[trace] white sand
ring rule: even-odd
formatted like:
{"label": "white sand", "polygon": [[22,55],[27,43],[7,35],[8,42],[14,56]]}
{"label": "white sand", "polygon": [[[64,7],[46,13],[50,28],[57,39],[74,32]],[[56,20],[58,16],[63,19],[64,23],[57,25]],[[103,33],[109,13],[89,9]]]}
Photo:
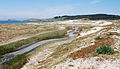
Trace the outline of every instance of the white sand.
{"label": "white sand", "polygon": [[66,41],[61,41],[47,45],[46,44],[45,49],[43,49],[37,54],[31,57],[29,61],[27,61],[29,62],[25,64],[21,69],[38,69],[38,68],[40,64],[39,62],[47,59],[54,51],[55,49],[56,51],[56,48],[60,45],[64,44],[65,43],[69,43],[73,40],[66,40],[68,41],[64,40]]}
{"label": "white sand", "polygon": [[[80,58],[75,60],[71,59],[68,59],[62,63],[58,64],[59,65],[51,66],[53,67],[49,69],[85,69],[83,68],[89,69],[87,68],[93,69],[91,68],[100,69],[120,69],[120,59],[113,60],[115,61],[108,59],[110,60],[106,60],[104,59],[96,61],[96,60],[100,58],[101,57],[94,57],[90,58]],[[70,66],[71,65],[73,66]]]}
{"label": "white sand", "polygon": [[86,22],[82,22],[78,20],[70,20],[66,21],[58,22],[58,24],[78,24],[91,25],[96,25],[100,26],[111,25],[112,23],[113,22],[102,21],[104,20],[100,21],[102,20],[98,21],[94,21]]}
{"label": "white sand", "polygon": [[91,31],[80,33],[80,36],[77,37],[77,38],[85,36],[96,32],[101,30],[102,29],[104,28],[102,27],[95,27],[90,30]]}
{"label": "white sand", "polygon": [[[90,68],[95,67],[99,69],[120,69],[120,60],[114,60],[116,61],[108,60],[100,61],[96,61],[97,58],[100,58],[98,57],[94,57],[90,58],[86,58],[88,59],[82,58],[76,60],[70,59],[70,58],[65,61],[62,63],[58,64],[54,66],[53,65],[51,69],[75,69],[86,68]],[[20,69],[38,69],[36,68],[40,65],[39,64],[38,62],[44,60],[46,60],[47,56],[48,58],[49,56],[53,51],[53,49],[49,50],[50,49],[47,49],[43,51],[38,53],[38,54],[30,58],[29,62],[26,64],[25,64],[23,68]],[[81,35],[77,37],[77,38],[85,36],[99,31],[105,27],[95,27],[90,30],[90,31],[79,34]],[[83,23],[86,24],[91,25],[95,25],[104,26],[112,24],[112,23],[103,21],[101,22],[102,21],[98,21],[94,23]],[[84,24],[82,23],[76,23],[72,20],[68,20],[70,21],[66,21],[59,23],[62,24]],[[73,65],[73,67],[69,66],[72,65]],[[53,46],[55,45],[54,43]],[[58,44],[57,46],[59,46]]]}

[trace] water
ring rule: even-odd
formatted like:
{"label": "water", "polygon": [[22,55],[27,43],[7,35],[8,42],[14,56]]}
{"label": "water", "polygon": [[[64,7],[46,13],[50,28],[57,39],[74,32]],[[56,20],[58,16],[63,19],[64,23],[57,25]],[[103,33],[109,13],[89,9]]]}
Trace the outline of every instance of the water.
{"label": "water", "polygon": [[55,23],[57,22],[47,21],[0,21],[0,23]]}
{"label": "water", "polygon": [[[0,65],[1,65],[8,61],[12,60],[15,56],[20,55],[28,54],[29,53],[40,47],[42,45],[46,43],[55,41],[60,40],[68,39],[72,38],[77,37],[77,35],[73,33],[76,32],[78,29],[78,27],[75,27],[74,31],[72,31],[70,32],[68,37],[58,38],[54,39],[50,39],[37,42],[34,43],[24,47],[20,49],[15,51],[15,52],[10,53],[2,58],[0,58]],[[34,47],[31,49],[29,49],[30,46]],[[36,44],[38,45],[35,45]],[[33,45],[35,46],[32,46]]]}

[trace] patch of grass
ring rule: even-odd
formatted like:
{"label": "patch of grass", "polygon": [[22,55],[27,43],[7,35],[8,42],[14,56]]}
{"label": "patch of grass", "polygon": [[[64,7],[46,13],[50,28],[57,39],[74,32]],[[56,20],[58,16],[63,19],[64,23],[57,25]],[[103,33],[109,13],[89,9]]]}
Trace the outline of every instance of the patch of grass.
{"label": "patch of grass", "polygon": [[2,64],[1,69],[20,69],[27,61],[27,56],[25,55],[19,55],[17,56],[13,59],[7,62],[3,65]]}
{"label": "patch of grass", "polygon": [[94,52],[93,55],[93,56],[97,56],[99,54]]}
{"label": "patch of grass", "polygon": [[80,32],[86,32],[90,30],[92,28],[90,27],[79,27],[78,30]]}
{"label": "patch of grass", "polygon": [[25,39],[15,42],[8,44],[0,46],[0,56],[1,56],[8,53],[15,51],[24,45],[38,41],[49,39],[55,38],[59,38],[65,36],[65,35],[67,31],[66,29],[64,30],[62,30],[51,32],[38,35],[37,36],[26,39]]}
{"label": "patch of grass", "polygon": [[107,34],[107,36],[111,36],[115,34],[112,33],[108,33],[110,34]]}
{"label": "patch of grass", "polygon": [[115,35],[120,36],[120,34],[116,33],[118,34]]}
{"label": "patch of grass", "polygon": [[70,67],[74,67],[74,65],[70,64],[69,65]]}
{"label": "patch of grass", "polygon": [[77,59],[73,57],[72,59],[75,60]]}
{"label": "patch of grass", "polygon": [[99,40],[103,39],[103,37],[96,37],[95,40]]}
{"label": "patch of grass", "polygon": [[116,32],[108,32],[110,33],[106,35],[108,36],[112,36],[113,35],[120,36],[120,34]]}
{"label": "patch of grass", "polygon": [[95,53],[100,54],[109,54],[107,55],[114,54],[115,53],[114,49],[109,46],[102,46],[98,48],[95,50]]}
{"label": "patch of grass", "polygon": [[27,56],[23,55],[19,55],[17,56],[13,59],[10,61],[5,63],[5,64],[10,66],[13,65],[18,62],[24,59],[25,60]]}

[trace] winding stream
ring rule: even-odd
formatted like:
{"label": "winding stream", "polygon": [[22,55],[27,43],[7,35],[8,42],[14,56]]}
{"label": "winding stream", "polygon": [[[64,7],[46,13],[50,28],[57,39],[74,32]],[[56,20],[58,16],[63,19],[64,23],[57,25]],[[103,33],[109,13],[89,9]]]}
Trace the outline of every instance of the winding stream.
{"label": "winding stream", "polygon": [[8,54],[2,58],[0,60],[0,65],[4,64],[4,63],[9,61],[13,59],[14,57],[18,55],[22,55],[27,54],[33,51],[37,48],[46,43],[53,42],[54,41],[68,39],[73,38],[78,36],[79,35],[73,33],[76,32],[78,29],[78,27],[76,27],[73,29],[75,30],[68,33],[68,37],[59,38],[55,39],[50,39],[37,42],[33,43],[22,48],[14,52]]}

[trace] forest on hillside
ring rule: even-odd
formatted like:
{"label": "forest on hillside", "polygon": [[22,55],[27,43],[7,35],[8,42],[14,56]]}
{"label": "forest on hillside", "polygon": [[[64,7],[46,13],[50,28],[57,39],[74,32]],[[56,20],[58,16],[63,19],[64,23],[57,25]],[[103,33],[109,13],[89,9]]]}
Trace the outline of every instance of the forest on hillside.
{"label": "forest on hillside", "polygon": [[58,16],[54,17],[54,19],[67,20],[81,19],[85,19],[94,20],[119,20],[120,18],[120,16],[119,15],[115,15],[101,14],[95,14],[91,15],[80,15],[70,16],[66,15],[62,16]]}

